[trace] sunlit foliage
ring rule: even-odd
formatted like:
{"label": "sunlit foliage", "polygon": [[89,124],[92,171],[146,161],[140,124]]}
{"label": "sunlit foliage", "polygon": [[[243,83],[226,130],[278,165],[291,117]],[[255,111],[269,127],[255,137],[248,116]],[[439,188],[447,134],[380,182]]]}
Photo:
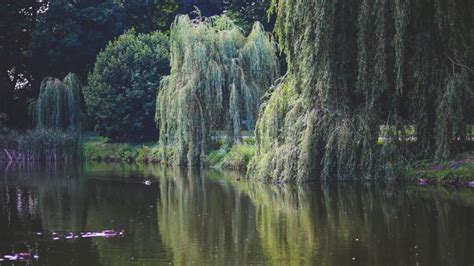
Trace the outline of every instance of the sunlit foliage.
{"label": "sunlit foliage", "polygon": [[[318,178],[327,179],[349,179],[359,177],[396,177],[404,163],[416,157],[421,158],[434,157],[441,160],[462,149],[467,139],[467,124],[473,122],[473,117],[468,115],[473,113],[472,72],[473,53],[469,46],[473,39],[473,22],[468,11],[474,8],[472,1],[467,0],[445,1],[369,0],[353,1],[273,0],[273,11],[277,13],[276,32],[288,58],[288,73],[261,111],[257,127],[259,151],[249,173],[265,179],[281,179],[292,182]],[[407,128],[414,125],[416,137],[407,138]],[[381,137],[380,126],[385,124],[387,135]],[[409,143],[416,141],[415,149],[408,151]]]}
{"label": "sunlit foliage", "polygon": [[203,163],[212,137],[217,130],[226,131],[229,138],[233,143],[241,143],[241,130],[253,130],[262,96],[277,76],[278,70],[275,45],[259,23],[255,23],[249,36],[244,36],[239,28],[225,16],[207,18],[199,17],[192,21],[188,16],[180,16],[175,20],[170,32],[171,66],[171,74],[163,78],[158,98],[156,119],[159,125],[162,145],[174,145],[174,163],[180,165],[199,165]]}

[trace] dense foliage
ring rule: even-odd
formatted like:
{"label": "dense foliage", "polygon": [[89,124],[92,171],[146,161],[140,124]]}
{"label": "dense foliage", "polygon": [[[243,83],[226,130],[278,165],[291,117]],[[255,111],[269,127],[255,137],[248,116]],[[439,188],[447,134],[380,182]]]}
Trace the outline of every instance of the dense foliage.
{"label": "dense foliage", "polygon": [[[473,122],[473,96],[473,71],[471,67],[474,61],[472,45],[474,38],[472,14],[474,2],[467,0],[444,1],[370,0],[352,1],[274,0],[274,10],[277,14],[276,31],[288,58],[288,74],[262,109],[257,128],[259,150],[250,172],[260,178],[273,179],[281,178],[286,181],[303,181],[320,177],[324,179],[347,179],[364,176],[370,178],[385,176],[395,177],[404,163],[416,157],[421,158],[434,157],[441,160],[462,149],[467,139],[467,125]],[[415,136],[409,139],[406,132],[414,126]],[[380,126],[385,125],[386,136],[381,136]],[[415,149],[409,150],[409,143],[416,140]]]}
{"label": "dense foliage", "polygon": [[89,115],[95,122],[97,131],[115,141],[122,140],[137,141],[147,139],[157,138],[157,130],[154,122],[155,106],[155,101],[160,78],[169,73],[169,50],[167,37],[159,32],[148,34],[138,34],[132,30],[118,37],[116,41],[109,43],[105,50],[99,54],[93,70],[88,79],[88,86],[84,88],[84,95]]}
{"label": "dense foliage", "polygon": [[217,130],[224,130],[233,142],[237,143],[241,142],[241,130],[253,130],[260,102],[261,97],[277,76],[278,67],[276,57],[274,44],[259,23],[255,24],[252,31],[248,37],[244,36],[239,28],[226,17],[199,18],[192,20],[187,16],[181,16],[176,19],[171,29],[170,41],[171,53],[171,74],[163,78],[157,102],[157,120],[160,126],[161,143],[165,146],[171,143],[175,146],[174,157],[174,163],[181,165],[201,165],[208,151],[211,137]]}
{"label": "dense foliage", "polygon": [[135,27],[137,31],[147,33],[157,30],[167,30],[179,6],[175,0],[159,1],[153,1],[149,0],[143,1],[89,0],[73,1],[55,0],[49,2],[48,11],[40,15],[32,36],[30,49],[33,63],[32,68],[33,74],[39,77],[50,76],[60,76],[70,72],[78,73],[84,79],[87,73],[91,70],[98,54],[106,45],[110,41],[130,28]]}
{"label": "dense foliage", "polygon": [[[3,130],[0,134],[2,141],[0,141],[0,147],[5,155],[5,158],[11,162],[24,163],[39,162],[37,161],[46,162],[70,161],[80,159],[82,154],[81,129],[82,131],[85,116],[81,109],[81,86],[77,75],[73,74],[68,74],[62,81],[49,77],[44,79],[41,85],[39,97],[30,106],[33,119],[36,128],[21,134],[15,131]],[[5,115],[0,115],[0,130],[5,119]]]}
{"label": "dense foliage", "polygon": [[126,0],[108,0],[104,1],[92,0],[69,1],[61,0],[45,0],[41,1],[21,0],[3,0],[0,14],[0,111],[9,114],[10,127],[30,128],[28,117],[28,106],[30,101],[38,96],[41,81],[47,76],[64,76],[70,72],[78,74],[82,80],[86,80],[86,75],[91,71],[97,55],[106,45],[109,41],[133,27],[139,32],[148,33],[157,30],[167,31],[180,7],[180,0]]}
{"label": "dense foliage", "polygon": [[[3,0],[0,12],[0,112],[6,113],[11,118],[8,123],[17,126],[24,126],[28,124],[27,106],[28,108],[27,97],[31,95],[31,87],[25,85],[25,78],[30,76],[30,62],[28,54],[28,49],[31,37],[31,33],[34,29],[38,13],[41,10],[48,4],[42,2],[27,0]],[[22,90],[15,90],[16,83],[22,85]]]}
{"label": "dense foliage", "polygon": [[69,73],[62,81],[49,77],[44,79],[41,85],[39,97],[31,106],[34,122],[36,128],[43,128],[63,130],[79,130],[83,128],[84,115],[81,109],[81,86],[77,75]]}
{"label": "dense foliage", "polygon": [[9,126],[19,128],[29,128],[28,110],[29,102],[38,96],[41,81],[48,76],[61,77],[71,72],[78,74],[81,80],[86,80],[88,74],[92,69],[98,53],[112,40],[132,27],[139,33],[149,33],[157,30],[167,32],[177,13],[185,14],[192,13],[197,6],[205,16],[221,14],[225,12],[236,21],[248,33],[254,21],[261,21],[267,30],[271,30],[273,20],[267,22],[266,10],[271,0],[250,1],[246,0],[207,0],[203,1],[189,0],[86,0],[75,1],[57,0],[32,1],[28,0],[3,0],[0,12],[0,110],[9,116]]}
{"label": "dense foliage", "polygon": [[270,7],[271,0],[234,0],[229,2],[228,7],[226,14],[228,16],[234,20],[236,24],[240,26],[245,32],[250,32],[252,26],[255,21],[259,21],[264,27],[265,31],[273,31],[274,17],[273,15],[268,16],[267,12]]}

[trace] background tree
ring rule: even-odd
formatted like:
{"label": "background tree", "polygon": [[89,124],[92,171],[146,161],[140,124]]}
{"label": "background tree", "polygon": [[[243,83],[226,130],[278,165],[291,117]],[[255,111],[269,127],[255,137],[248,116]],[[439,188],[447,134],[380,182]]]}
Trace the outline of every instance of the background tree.
{"label": "background tree", "polygon": [[134,141],[156,139],[157,131],[154,123],[155,101],[160,78],[169,73],[169,47],[167,38],[164,34],[157,32],[149,34],[138,34],[133,30],[127,32],[108,44],[104,51],[99,54],[93,70],[88,78],[88,85],[83,89],[88,112],[90,116],[94,121],[96,130],[100,133],[116,141],[123,140]]}
{"label": "background tree", "polygon": [[229,3],[226,15],[233,19],[237,25],[243,28],[244,32],[250,32],[252,26],[255,21],[259,21],[263,26],[265,30],[270,32],[273,31],[275,19],[275,15],[270,14],[270,17],[267,12],[270,8],[271,0],[233,0],[229,2]]}
{"label": "background tree", "polygon": [[30,34],[34,29],[38,15],[48,4],[43,2],[24,0],[4,0],[0,12],[0,108],[0,112],[6,113],[10,117],[8,125],[15,126],[28,125],[28,121],[27,109],[28,103],[27,98],[31,92],[31,88],[25,80],[29,78],[30,74],[27,51],[30,41]]}
{"label": "background tree", "polygon": [[134,28],[137,32],[144,33],[148,33],[156,31],[168,32],[170,26],[182,5],[180,0],[128,0],[126,1],[122,0],[124,10],[126,18],[125,19],[127,28]]}
{"label": "background tree", "polygon": [[226,17],[198,18],[192,20],[187,16],[178,16],[172,26],[170,34],[171,60],[171,74],[163,78],[157,102],[157,118],[160,128],[161,143],[165,146],[169,144],[173,145],[174,163],[180,165],[201,165],[209,149],[210,138],[217,131],[225,131],[235,144],[241,142],[241,130],[253,130],[261,98],[271,85],[278,75],[278,67],[275,44],[259,23],[254,24],[252,32],[246,37],[236,25]]}
{"label": "background tree", "polygon": [[47,11],[40,15],[35,29],[32,34],[30,46],[31,60],[31,70],[33,77],[32,83],[35,88],[45,76],[65,76],[68,72],[76,73],[84,79],[91,69],[100,50],[112,39],[124,32],[125,26],[123,6],[113,0],[102,1],[94,0],[69,1],[65,0],[54,0],[49,2]]}
{"label": "background tree", "polygon": [[77,75],[69,73],[62,81],[58,79],[47,77],[42,82],[38,99],[31,105],[35,127],[39,129],[72,130],[74,131],[83,129],[83,126],[85,117],[81,108],[81,85]]}

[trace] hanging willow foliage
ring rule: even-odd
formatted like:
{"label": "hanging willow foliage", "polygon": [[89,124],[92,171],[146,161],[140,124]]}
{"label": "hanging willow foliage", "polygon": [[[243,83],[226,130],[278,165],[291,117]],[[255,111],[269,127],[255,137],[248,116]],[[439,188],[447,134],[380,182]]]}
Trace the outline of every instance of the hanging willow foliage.
{"label": "hanging willow foliage", "polygon": [[[316,0],[273,0],[273,12],[277,12],[276,32],[288,58],[288,74],[276,88],[268,102],[262,105],[256,131],[259,150],[250,167],[249,175],[267,179],[281,179],[291,182],[299,182],[311,179],[351,179],[357,177],[395,177],[405,162],[414,158],[427,158],[446,159],[462,149],[467,140],[467,125],[473,122],[473,72],[470,66],[474,61],[472,42],[474,38],[472,12],[474,5],[471,0],[437,1],[411,0],[370,0],[348,1]],[[409,142],[416,140],[415,149],[409,149]],[[408,136],[408,132],[414,128],[414,136]]]}
{"label": "hanging willow foliage", "polygon": [[245,37],[237,26],[225,16],[206,18],[199,17],[193,21],[187,16],[178,16],[172,26],[170,34],[171,74],[163,78],[157,101],[157,108],[156,120],[160,127],[160,140],[163,145],[173,145],[174,163],[178,165],[200,165],[208,151],[210,139],[217,131],[225,131],[230,139],[236,143],[241,142],[241,130],[253,130],[260,105],[260,99],[278,75],[278,67],[275,45],[260,23],[255,23],[249,36]]}
{"label": "hanging willow foliage", "polygon": [[62,81],[48,77],[43,80],[41,84],[39,96],[37,100],[32,105],[33,118],[36,128],[67,130],[78,130],[82,127],[82,123],[84,115],[81,110],[80,95],[80,83],[78,77],[74,74],[68,74]]}

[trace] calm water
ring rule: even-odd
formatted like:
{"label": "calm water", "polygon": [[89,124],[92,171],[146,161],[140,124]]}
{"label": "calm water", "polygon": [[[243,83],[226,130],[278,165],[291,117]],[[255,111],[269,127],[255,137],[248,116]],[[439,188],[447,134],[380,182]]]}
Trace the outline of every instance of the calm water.
{"label": "calm water", "polygon": [[[79,167],[25,168],[12,167],[0,172],[0,257],[22,251],[40,256],[28,263],[40,265],[73,265],[187,264],[240,265],[244,264],[315,265],[474,265],[474,190],[467,188],[454,191],[436,187],[349,184],[341,185],[313,185],[309,188],[291,188],[236,180],[237,175],[213,171],[192,171],[152,167],[94,164]],[[107,229],[124,230],[124,237],[64,239],[65,234],[92,231],[100,232]],[[53,232],[59,233],[60,240],[53,240]],[[151,186],[143,185],[144,180],[152,180]]]}

